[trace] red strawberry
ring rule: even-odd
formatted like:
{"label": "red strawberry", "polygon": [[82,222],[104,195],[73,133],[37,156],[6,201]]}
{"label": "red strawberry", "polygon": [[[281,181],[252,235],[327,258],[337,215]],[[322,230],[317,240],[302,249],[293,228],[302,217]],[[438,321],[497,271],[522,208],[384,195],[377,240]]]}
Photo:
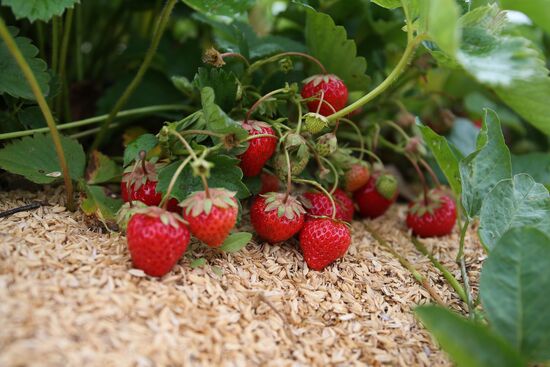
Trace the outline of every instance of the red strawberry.
{"label": "red strawberry", "polygon": [[280,182],[277,176],[273,175],[274,174],[267,173],[263,172],[260,177],[261,181],[261,186],[259,194],[264,194],[270,192],[277,192],[279,189]]}
{"label": "red strawberry", "polygon": [[[324,193],[318,192],[309,192],[302,195],[307,201],[306,210],[310,216],[321,216],[332,217],[332,205],[330,200]],[[336,206],[336,219],[337,219],[349,222],[353,219],[354,209],[352,200],[347,196],[345,192],[338,188],[334,193],[333,196]]]}
{"label": "red strawberry", "polygon": [[[324,116],[328,116],[342,109],[346,104],[348,97],[348,90],[343,81],[336,76],[331,74],[325,75],[315,75],[303,81],[305,84],[301,92],[303,99],[314,98],[316,99],[307,102],[307,105],[310,112],[317,112]],[[323,102],[320,107],[321,98]]]}
{"label": "red strawberry", "polygon": [[423,197],[422,197],[410,203],[406,221],[408,227],[412,229],[413,233],[421,237],[429,237],[444,236],[451,233],[456,221],[456,205],[452,198],[438,190],[433,190],[428,193],[427,205]]}
{"label": "red strawberry", "polygon": [[235,197],[236,192],[231,192],[225,189],[215,189],[209,189],[208,195],[205,191],[196,192],[192,194],[180,204],[184,208],[183,215],[184,219],[188,222],[192,234],[198,239],[212,247],[220,247],[237,221],[238,207]]}
{"label": "red strawberry", "polygon": [[351,242],[351,237],[350,230],[347,225],[342,222],[327,218],[316,218],[305,223],[299,238],[302,251],[308,267],[314,270],[321,270],[345,254]]}
{"label": "red strawberry", "polygon": [[[241,159],[240,166],[243,172],[244,176],[256,176],[261,173],[262,168],[271,157],[275,151],[277,143],[277,139],[273,137],[263,137],[250,140],[247,150],[241,155],[238,157]],[[269,124],[261,121],[251,120],[242,123],[243,128],[245,128],[251,136],[262,134],[267,134],[276,135],[274,131]]]}
{"label": "red strawberry", "polygon": [[344,189],[349,192],[353,192],[357,190],[368,182],[370,176],[370,172],[367,164],[363,163],[353,163],[349,168],[344,174]]}
{"label": "red strawberry", "polygon": [[477,118],[472,121],[475,126],[479,129],[481,129],[482,125],[482,120],[481,118]]}
{"label": "red strawberry", "polygon": [[376,218],[384,214],[390,206],[394,203],[398,196],[397,183],[396,179],[392,176],[385,174],[381,175],[378,174],[371,176],[368,182],[354,193],[354,198],[359,207],[359,211],[362,217]]}
{"label": "red strawberry", "polygon": [[259,236],[270,243],[277,243],[287,240],[296,234],[303,227],[305,210],[295,197],[291,196],[287,197],[285,193],[272,193],[258,196],[254,201],[250,209],[251,223]]}
{"label": "red strawberry", "polygon": [[177,214],[170,213],[160,208],[151,207],[139,211],[131,217],[127,227],[127,240],[128,246],[134,267],[143,270],[146,274],[157,277],[160,277],[169,272],[185,252],[190,240],[190,233],[183,221]]}

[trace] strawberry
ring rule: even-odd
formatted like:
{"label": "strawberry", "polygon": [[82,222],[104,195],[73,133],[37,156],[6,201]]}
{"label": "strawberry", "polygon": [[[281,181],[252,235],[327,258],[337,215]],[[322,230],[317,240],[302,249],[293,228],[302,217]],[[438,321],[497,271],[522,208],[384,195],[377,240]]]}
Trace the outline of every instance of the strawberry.
{"label": "strawberry", "polygon": [[[157,170],[155,163],[149,161],[141,160],[136,162],[136,165],[133,167],[123,175],[121,183],[121,195],[124,202],[139,201],[149,206],[158,206],[162,199],[162,194],[156,191],[157,181],[158,181]],[[179,212],[178,201],[172,198],[169,201],[167,205],[167,209],[172,212]]]}
{"label": "strawberry", "polygon": [[261,181],[261,187],[259,193],[260,194],[264,194],[270,192],[276,192],[279,190],[280,182],[277,176],[273,175],[274,174],[267,173],[263,172],[260,177]]}
{"label": "strawberry", "polygon": [[428,194],[427,201],[422,197],[410,203],[406,221],[407,225],[415,235],[422,237],[431,237],[444,236],[451,233],[456,221],[456,205],[452,198],[438,190],[431,190]]}
{"label": "strawberry", "polygon": [[222,188],[214,188],[207,191],[199,191],[192,194],[180,204],[184,208],[183,217],[188,223],[192,234],[197,238],[211,247],[220,247],[237,221],[238,205],[235,197],[235,193]]}
{"label": "strawberry", "polygon": [[347,225],[342,222],[328,218],[318,218],[307,221],[304,225],[299,237],[300,245],[306,262],[309,268],[316,270],[321,270],[337,259],[344,256],[351,242],[351,237],[350,230]]}
{"label": "strawberry", "polygon": [[353,192],[357,190],[368,182],[370,175],[370,173],[368,165],[362,162],[358,163],[354,163],[345,171],[343,181],[344,189],[349,192]]}
{"label": "strawberry", "polygon": [[300,202],[294,196],[288,196],[284,193],[272,193],[258,196],[251,205],[250,212],[251,223],[259,236],[270,243],[277,243],[287,240],[296,234],[303,227],[305,210]]}
{"label": "strawberry", "polygon": [[[301,94],[304,99],[315,98],[307,102],[308,109],[312,112],[316,112],[324,116],[328,116],[342,109],[346,104],[348,97],[348,90],[343,81],[336,76],[331,74],[325,75],[315,75],[303,81],[305,84],[302,89]],[[323,102],[321,106],[321,98]]]}
{"label": "strawberry", "polygon": [[315,145],[315,148],[320,156],[326,157],[332,154],[337,150],[338,146],[337,139],[334,133],[328,133],[319,137]]}
{"label": "strawberry", "polygon": [[190,240],[190,233],[183,221],[177,214],[171,213],[159,208],[149,207],[138,211],[133,215],[128,223],[127,230],[127,240],[128,246],[134,267],[143,270],[146,274],[157,277],[160,277],[169,272],[185,252]]}
{"label": "strawberry", "polygon": [[[324,193],[318,192],[308,192],[303,195],[307,213],[311,216],[321,216],[332,217],[332,205],[330,200]],[[349,222],[353,219],[354,209],[352,200],[347,196],[345,192],[338,188],[334,193],[333,196],[336,206],[336,219],[337,219]]]}
{"label": "strawberry", "polygon": [[[247,150],[241,155],[238,157],[241,159],[240,166],[243,172],[244,176],[256,176],[261,173],[262,168],[271,157],[275,151],[277,143],[277,139],[273,137],[263,137],[250,140]],[[271,126],[265,122],[253,120],[250,120],[243,122],[242,127],[246,129],[251,136],[262,134],[268,134],[275,135],[275,132]]]}
{"label": "strawberry", "polygon": [[398,194],[396,179],[392,176],[387,174],[376,174],[371,176],[367,183],[356,191],[354,193],[354,198],[359,207],[359,211],[362,217],[376,218],[384,214],[397,198]]}

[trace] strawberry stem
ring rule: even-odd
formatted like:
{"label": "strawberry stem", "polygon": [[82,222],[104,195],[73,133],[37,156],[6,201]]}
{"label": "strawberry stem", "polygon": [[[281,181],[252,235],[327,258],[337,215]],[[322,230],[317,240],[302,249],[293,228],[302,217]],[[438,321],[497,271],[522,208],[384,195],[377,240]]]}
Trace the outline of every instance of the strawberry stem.
{"label": "strawberry stem", "polygon": [[303,117],[302,110],[302,105],[300,101],[296,101],[296,103],[298,111],[298,121],[296,129],[296,134],[300,134],[301,129],[302,125],[302,115]]}
{"label": "strawberry stem", "polygon": [[206,196],[206,198],[210,198],[210,195],[208,183],[206,178],[204,174],[201,174],[200,176],[204,189]]}
{"label": "strawberry stem", "polygon": [[336,218],[336,205],[335,201],[333,197],[323,186],[316,182],[311,180],[295,178],[294,181],[301,183],[308,184],[309,184],[315,187],[321,191],[328,197],[331,203],[332,209],[332,215],[331,217],[334,221]]}
{"label": "strawberry stem", "polygon": [[169,130],[169,133],[177,137],[181,142],[189,153],[195,162],[198,158],[196,154],[192,148],[183,136],[178,132],[173,130]]}
{"label": "strawberry stem", "polygon": [[[364,153],[376,160],[376,162],[383,166],[383,163],[381,159],[374,153],[366,149],[353,147],[348,149],[359,152]],[[361,160],[361,157],[360,158]]]}
{"label": "strawberry stem", "polygon": [[441,184],[437,176],[433,170],[430,166],[423,158],[419,158],[419,161],[422,165],[428,172],[429,173],[432,180],[436,185],[437,189],[441,187]]}
{"label": "strawberry stem", "polygon": [[332,188],[330,191],[331,194],[333,194],[336,190],[338,187],[339,181],[339,177],[337,171],[335,167],[330,160],[325,157],[321,157],[322,160],[329,166],[332,171],[335,178]]}
{"label": "strawberry stem", "polygon": [[278,136],[271,134],[269,134],[265,133],[267,134],[262,134],[250,135],[246,138],[238,142],[241,143],[246,142],[254,139],[261,138],[273,138],[278,139]]}
{"label": "strawberry stem", "polygon": [[284,93],[288,92],[289,89],[286,87],[282,88],[280,88],[272,91],[259,98],[251,107],[248,111],[245,118],[244,122],[246,123],[250,119],[251,115],[260,104],[274,95],[278,94],[279,93]]}
{"label": "strawberry stem", "polygon": [[205,135],[221,138],[225,137],[224,136],[224,134],[221,134],[206,130],[185,130],[180,132],[179,132],[182,136],[189,135]]}
{"label": "strawberry stem", "polygon": [[248,60],[242,54],[233,52],[228,52],[224,53],[221,53],[220,56],[222,58],[226,58],[233,57],[237,58],[243,62],[248,67],[250,67],[250,64]]}
{"label": "strawberry stem", "polygon": [[349,119],[345,118],[341,118],[340,120],[346,123],[352,127],[357,135],[358,139],[359,137],[360,150],[361,148],[360,153],[359,159],[363,159],[363,155],[364,153],[363,149],[365,149],[365,144],[363,135],[360,130],[354,122]]}
{"label": "strawberry stem", "polygon": [[[457,255],[456,261],[459,265],[461,270],[461,275],[463,280],[465,293],[466,293],[466,299],[469,313],[472,318],[475,316],[468,276],[465,264],[464,248],[465,244],[465,238],[469,224],[469,220],[467,217],[463,225],[461,225],[459,248]],[[458,213],[459,222],[461,217],[461,213]]]}
{"label": "strawberry stem", "polygon": [[285,155],[287,167],[287,182],[285,196],[283,200],[284,205],[287,201],[291,191],[292,186],[292,182],[291,165],[289,154],[287,148],[286,150],[286,145],[283,145],[283,147]]}
{"label": "strawberry stem", "polygon": [[411,163],[416,171],[418,177],[421,182],[423,189],[424,200],[424,204],[427,208],[429,204],[428,186],[425,177],[417,163],[414,158],[412,158],[409,154],[405,154],[405,156]]}
{"label": "strawberry stem", "polygon": [[260,67],[264,65],[278,60],[284,57],[291,56],[297,56],[302,57],[311,61],[317,65],[321,70],[323,74],[328,74],[327,70],[321,62],[316,58],[310,55],[304,53],[298,52],[286,52],[277,54],[267,59],[261,60],[254,63],[250,66],[247,73],[250,74]]}
{"label": "strawberry stem", "polygon": [[139,154],[140,161],[143,172],[144,175],[146,176],[148,172],[147,173],[146,164],[146,152],[145,150],[141,150]]}
{"label": "strawberry stem", "polygon": [[191,161],[192,157],[190,156],[189,156],[180,164],[172,177],[166,192],[159,206],[166,210],[167,206],[167,205],[171,195],[171,193],[179,176],[187,164]]}

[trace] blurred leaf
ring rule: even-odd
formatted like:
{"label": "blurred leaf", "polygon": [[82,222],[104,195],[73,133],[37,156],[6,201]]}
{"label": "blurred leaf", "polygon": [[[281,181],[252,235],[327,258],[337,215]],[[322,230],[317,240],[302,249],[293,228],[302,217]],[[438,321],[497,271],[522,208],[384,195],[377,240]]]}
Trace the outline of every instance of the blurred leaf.
{"label": "blurred leaf", "polygon": [[25,18],[33,22],[36,20],[49,21],[54,16],[59,16],[68,8],[73,8],[75,4],[79,3],[79,0],[2,0],[2,5],[11,7],[12,10],[17,19]]}
{"label": "blurred leaf", "polygon": [[477,137],[479,133],[479,128],[474,125],[471,121],[463,118],[456,118],[450,131],[446,137],[448,141],[452,144],[452,147],[456,149],[460,152],[462,156],[466,156],[470,154],[476,150],[476,143]]}
{"label": "blurred leaf", "polygon": [[347,34],[345,28],[341,26],[336,26],[331,17],[327,14],[316,12],[312,10],[307,10],[306,26],[305,33],[306,43],[312,56],[316,57],[325,67],[329,73],[333,73],[343,80],[350,91],[357,90],[366,90],[369,83],[369,79],[366,75],[367,63],[364,57],[357,57],[357,48],[355,42],[347,38]]}
{"label": "blurred leaf", "polygon": [[517,115],[516,115],[507,108],[494,102],[479,92],[475,92],[467,95],[464,99],[464,106],[473,117],[481,116],[484,109],[487,108],[494,110],[499,117],[502,124],[508,126],[518,133],[525,134],[526,130]]}
{"label": "blurred leaf", "polygon": [[183,2],[195,10],[210,16],[224,16],[233,18],[238,14],[246,12],[254,3],[254,0],[225,0],[221,1],[217,0],[183,0]]}
{"label": "blurred leaf", "polygon": [[31,129],[46,127],[47,125],[41,110],[39,106],[30,106],[20,110],[17,115],[20,121],[26,128]]}
{"label": "blurred leaf", "polygon": [[108,197],[102,187],[98,186],[85,185],[84,191],[87,197],[81,202],[81,208],[85,214],[90,216],[92,215],[96,217],[109,228],[116,222],[116,215],[123,203],[121,199],[115,199]]}
{"label": "blurred leaf", "polygon": [[[32,137],[25,137],[20,140],[13,141],[0,150],[0,168],[4,169],[9,172],[23,176],[34,183],[43,184],[48,184],[62,179],[62,175],[61,170],[55,150],[52,138],[49,134],[38,134]],[[85,162],[85,155],[82,147],[77,141],[61,135],[61,141],[69,169],[69,172],[72,179],[77,180],[84,176]]]}
{"label": "blurred leaf", "polygon": [[501,181],[489,192],[482,205],[480,215],[479,237],[488,250],[492,252],[504,233],[513,228],[528,226],[535,227],[550,235],[550,195],[547,189],[541,184],[537,183],[527,174],[519,174],[510,179]]}
{"label": "blurred leaf", "polygon": [[[24,98],[30,100],[35,100],[34,95],[28,83],[18,65],[2,39],[0,39],[0,94],[5,93],[17,98]],[[47,71],[47,65],[45,61],[36,57],[39,51],[37,47],[32,44],[30,39],[23,37],[16,37],[19,32],[16,28],[10,26],[9,30],[23,56],[26,60],[38,83],[42,92],[46,97],[49,93],[49,89],[50,75]]]}
{"label": "blurred leaf", "polygon": [[441,50],[445,51],[448,55],[455,55],[459,47],[461,33],[461,29],[458,25],[458,21],[460,14],[460,10],[454,0],[423,0],[419,2],[419,10],[420,14],[419,21],[421,27],[438,46]]}
{"label": "blurred leaf", "polygon": [[252,234],[247,232],[239,232],[229,235],[220,248],[223,252],[233,253],[238,251],[245,247],[250,241],[252,237]]}
{"label": "blurred leaf", "polygon": [[193,82],[196,87],[200,90],[206,87],[212,87],[215,97],[215,103],[221,107],[224,111],[229,111],[234,107],[236,102],[237,87],[238,80],[233,72],[228,72],[222,69],[216,68],[209,68],[202,67],[198,69]]}
{"label": "blurred leaf", "polygon": [[527,1],[509,0],[500,0],[499,2],[503,9],[509,9],[519,11],[527,15],[531,20],[545,31],[545,32],[550,33],[550,8],[549,4],[547,0],[531,0]]}
{"label": "blurred leaf", "polygon": [[483,266],[480,283],[480,291],[482,303],[492,327],[526,357],[531,361],[550,361],[550,313],[546,312],[549,300],[548,293],[550,286],[550,237],[535,228],[523,227],[512,229],[502,237]]}
{"label": "blurred leaf", "polygon": [[485,326],[475,323],[462,317],[447,309],[437,306],[422,306],[415,309],[415,313],[424,325],[436,339],[443,350],[447,352],[458,367],[485,367],[489,366],[508,367],[516,367],[525,366],[525,362],[521,358],[506,341],[495,335]]}
{"label": "blurred leaf", "polygon": [[87,173],[87,183],[91,185],[109,182],[116,178],[120,178],[122,174],[122,168],[107,156],[103,154],[98,151],[93,151],[89,161]]}
{"label": "blurred leaf", "polygon": [[533,177],[534,180],[545,185],[550,185],[550,154],[546,153],[529,153],[531,154],[519,155],[512,155],[512,168],[514,174],[526,173]]}
{"label": "blurred leaf", "polygon": [[190,263],[190,267],[193,269],[195,268],[204,266],[206,263],[206,259],[204,258],[197,258]]}
{"label": "blurred leaf", "polygon": [[370,1],[382,7],[389,9],[394,9],[400,7],[401,7],[401,1],[399,0],[372,0]]}
{"label": "blurred leaf", "polygon": [[152,134],[143,134],[129,144],[126,148],[124,152],[124,167],[128,166],[131,162],[139,158],[139,153],[142,151],[148,152],[157,146],[158,142],[157,137]]}
{"label": "blurred leaf", "polygon": [[498,117],[493,111],[487,109],[485,115],[482,128],[478,136],[477,143],[477,150],[460,161],[459,167],[462,185],[462,204],[467,214],[471,218],[476,217],[479,213],[483,200],[491,189],[501,180],[511,178],[511,160],[509,151],[504,141]]}

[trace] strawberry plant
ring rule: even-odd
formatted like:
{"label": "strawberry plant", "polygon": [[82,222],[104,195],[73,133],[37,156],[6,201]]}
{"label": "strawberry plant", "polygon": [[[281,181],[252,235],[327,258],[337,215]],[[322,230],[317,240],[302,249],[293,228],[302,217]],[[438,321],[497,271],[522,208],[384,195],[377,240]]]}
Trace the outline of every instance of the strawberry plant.
{"label": "strawberry plant", "polygon": [[[379,0],[213,1],[0,0],[0,185],[15,187],[15,174],[37,184],[65,185],[66,206],[104,224],[107,229],[125,231],[132,264],[154,278],[168,274],[185,252],[192,238],[219,251],[234,252],[256,242],[299,244],[304,266],[317,271],[338,266],[353,244],[351,223],[356,212],[374,239],[395,257],[438,303],[443,303],[422,275],[367,223],[381,216],[398,216],[412,243],[432,263],[460,299],[460,314],[440,306],[418,306],[415,313],[458,366],[519,366],[550,362],[550,316],[545,310],[550,299],[544,290],[550,287],[550,103],[550,81],[547,63],[550,18],[542,1]],[[457,233],[459,279],[430,253],[420,238],[449,236]],[[464,249],[473,230],[487,252],[477,295],[472,291]],[[208,264],[207,258],[194,259],[191,268]],[[389,209],[397,202],[410,204],[402,211]],[[237,231],[250,222],[254,233]]]}

